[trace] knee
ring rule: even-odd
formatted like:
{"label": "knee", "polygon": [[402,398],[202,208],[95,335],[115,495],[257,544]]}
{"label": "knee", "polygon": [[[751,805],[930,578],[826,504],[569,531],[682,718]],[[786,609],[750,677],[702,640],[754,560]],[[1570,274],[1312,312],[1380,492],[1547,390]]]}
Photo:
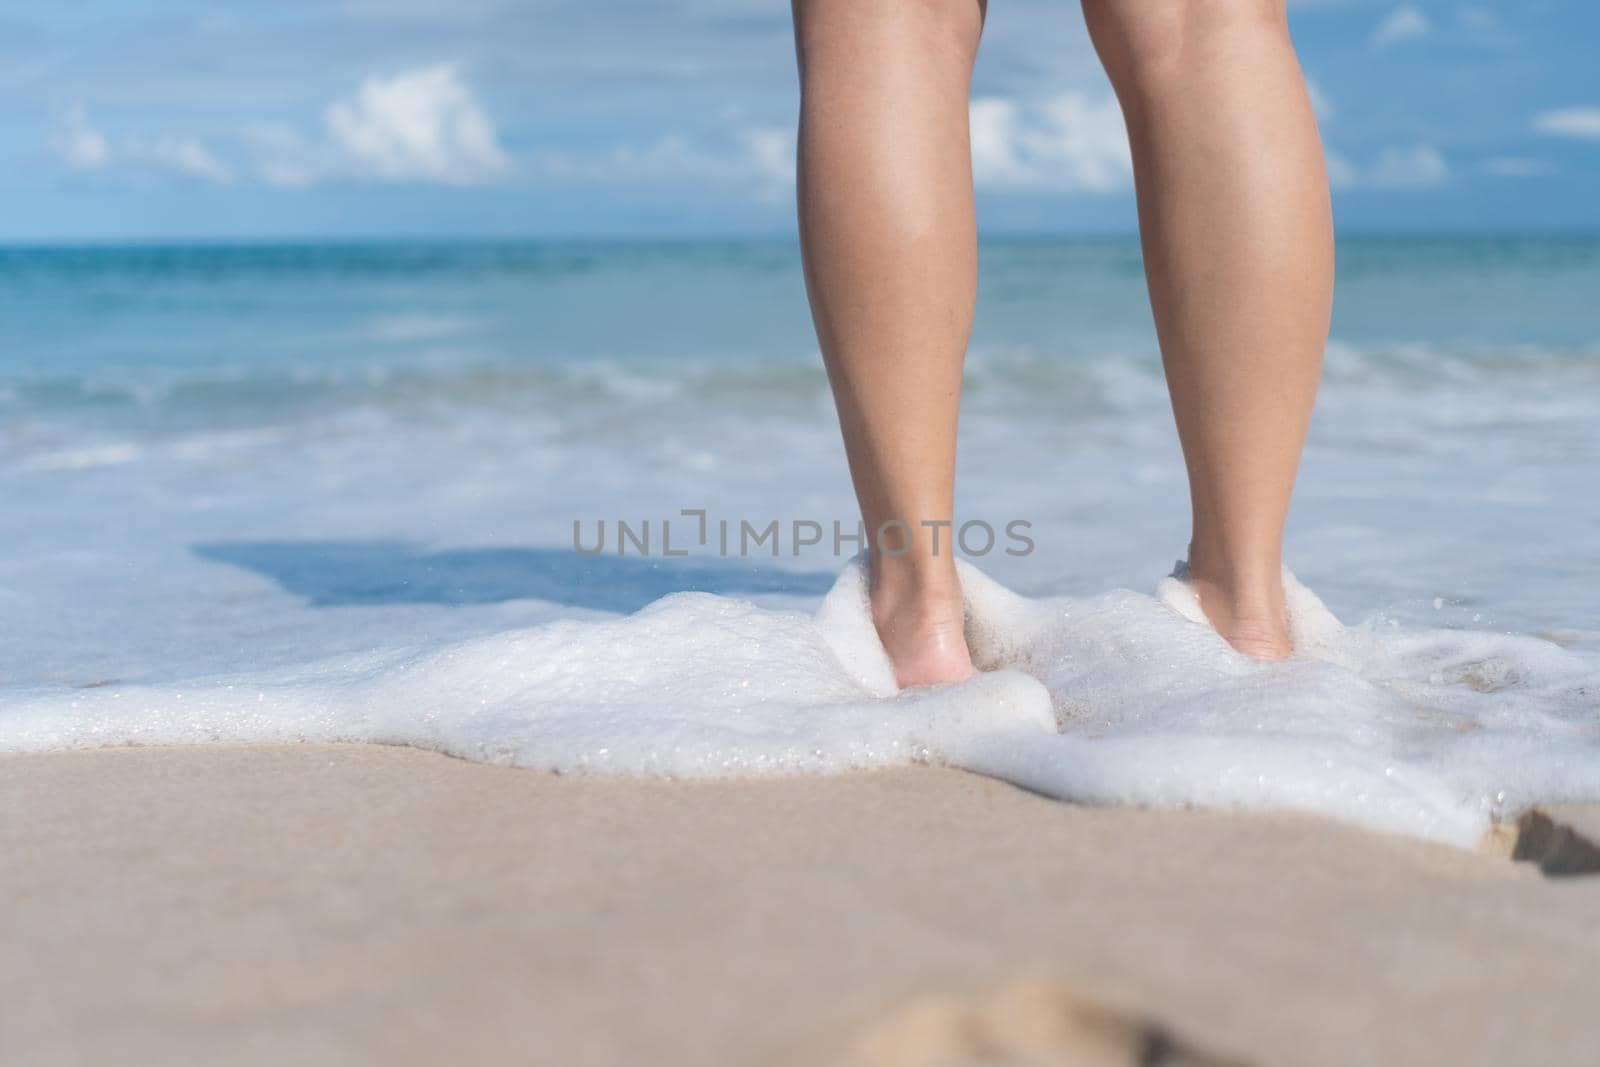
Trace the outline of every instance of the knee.
{"label": "knee", "polygon": [[884,54],[900,48],[931,59],[949,58],[970,65],[975,58],[987,0],[793,0],[797,51],[803,73],[811,60],[840,56],[864,59],[882,58]]}
{"label": "knee", "polygon": [[1232,43],[1265,37],[1285,37],[1287,33],[1286,0],[1082,0],[1093,43],[1118,91],[1154,88],[1174,78],[1195,63],[1205,63],[1224,52]]}

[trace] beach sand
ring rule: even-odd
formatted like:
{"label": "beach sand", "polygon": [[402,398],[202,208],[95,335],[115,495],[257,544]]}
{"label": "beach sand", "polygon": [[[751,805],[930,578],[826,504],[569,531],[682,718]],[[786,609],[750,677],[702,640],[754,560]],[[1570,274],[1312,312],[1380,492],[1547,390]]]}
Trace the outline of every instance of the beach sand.
{"label": "beach sand", "polygon": [[[558,777],[383,746],[141,748],[0,758],[0,1064],[610,1064],[995,1063],[1524,1064],[1600,1062],[1600,876],[1557,877],[1501,855],[1469,853],[1301,817],[1074,807],[967,773],[931,768],[820,778],[695,783]],[[1563,865],[1585,867],[1583,834],[1600,831],[1594,812],[1570,811],[1524,836],[1523,850],[1564,835]]]}

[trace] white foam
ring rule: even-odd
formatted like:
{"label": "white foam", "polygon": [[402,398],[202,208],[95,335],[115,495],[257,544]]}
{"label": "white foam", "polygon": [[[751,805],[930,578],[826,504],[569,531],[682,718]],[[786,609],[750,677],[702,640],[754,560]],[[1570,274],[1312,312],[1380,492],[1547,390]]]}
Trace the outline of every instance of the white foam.
{"label": "white foam", "polygon": [[852,562],[812,617],[703,593],[674,593],[627,617],[550,624],[423,648],[332,659],[320,665],[182,684],[8,690],[0,714],[0,751],[38,751],[102,745],[311,740],[408,744],[472,759],[569,772],[709,776],[820,772],[936,760],[1003,778],[1051,795],[1092,804],[1192,805],[1302,810],[1461,845],[1473,844],[1491,824],[1545,800],[1600,800],[1600,665],[1593,656],[1537,639],[1467,632],[1345,628],[1292,576],[1289,588],[1297,656],[1281,664],[1261,664],[1235,653],[1197,616],[1184,584],[1169,578],[1153,597],[1122,590],[1087,598],[1025,599],[963,564],[972,653],[984,672],[961,686],[898,692],[867,612],[863,571]]}

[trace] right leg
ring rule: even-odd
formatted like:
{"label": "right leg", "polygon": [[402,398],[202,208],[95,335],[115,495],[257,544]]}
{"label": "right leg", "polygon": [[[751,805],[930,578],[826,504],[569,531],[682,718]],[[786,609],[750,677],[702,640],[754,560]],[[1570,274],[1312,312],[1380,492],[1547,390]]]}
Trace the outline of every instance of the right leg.
{"label": "right leg", "polygon": [[[895,519],[910,526],[910,542],[904,554],[890,555],[871,545],[869,570],[873,619],[902,686],[961,680],[973,671],[963,632],[963,601],[954,566],[952,528],[921,525],[952,521],[956,430],[962,369],[976,298],[976,243],[968,121],[968,89],[983,19],[983,0],[793,0],[802,94],[799,142],[799,218],[808,294],[838,411],[853,482],[870,539]],[[899,547],[903,526],[888,531],[889,547]]]}

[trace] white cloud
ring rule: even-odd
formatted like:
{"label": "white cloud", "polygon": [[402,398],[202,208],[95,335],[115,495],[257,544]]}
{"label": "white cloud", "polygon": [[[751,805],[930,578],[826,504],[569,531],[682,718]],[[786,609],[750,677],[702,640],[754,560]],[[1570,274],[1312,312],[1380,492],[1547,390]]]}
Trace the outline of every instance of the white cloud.
{"label": "white cloud", "polygon": [[1305,83],[1313,111],[1318,121],[1327,122],[1336,116],[1336,107],[1317,82],[1307,77]]}
{"label": "white cloud", "polygon": [[1494,176],[1516,178],[1541,176],[1554,173],[1554,169],[1548,161],[1525,157],[1502,156],[1489,158],[1482,163],[1481,169],[1486,173]]}
{"label": "white cloud", "polygon": [[1131,178],[1131,161],[1125,125],[1115,99],[1109,95],[1096,99],[1083,92],[1069,92],[1027,103],[1000,97],[976,98],[970,104],[971,140],[975,183],[980,187],[1025,188],[1105,192],[1126,188]]}
{"label": "white cloud", "polygon": [[1535,116],[1534,127],[1536,131],[1550,135],[1583,139],[1600,139],[1600,107],[1576,107],[1546,111]]}
{"label": "white cloud", "polygon": [[969,111],[970,139],[975,181],[981,184],[1000,184],[1015,183],[1030,175],[1018,155],[1018,105],[1012,100],[996,98],[984,98],[971,100]]}
{"label": "white cloud", "polygon": [[1359,184],[1361,175],[1358,167],[1346,157],[1334,150],[1325,148],[1325,163],[1330,185],[1334,188],[1348,188]]}
{"label": "white cloud", "polygon": [[776,126],[757,126],[744,132],[744,141],[758,172],[775,183],[791,187],[795,180],[795,135],[793,130]]}
{"label": "white cloud", "polygon": [[84,108],[80,105],[74,107],[59,118],[51,135],[51,149],[72,169],[86,171],[101,168],[108,162],[111,154],[108,139],[90,123]]}
{"label": "white cloud", "polygon": [[475,95],[450,63],[403,71],[391,77],[367,77],[354,93],[325,107],[323,134],[307,136],[292,123],[280,121],[249,123],[237,131],[254,177],[273,186],[303,188],[334,181],[372,181],[475,185],[502,179],[512,171],[512,161],[501,147],[496,130]]}
{"label": "white cloud", "polygon": [[168,135],[149,141],[135,139],[127,142],[120,154],[133,163],[203,181],[221,184],[231,181],[233,177],[232,168],[222,161],[199,139],[191,136],[174,136]]}
{"label": "white cloud", "polygon": [[329,168],[328,151],[310,146],[296,128],[286,122],[249,123],[240,130],[240,137],[253,159],[252,167],[257,177],[271,185],[292,188],[303,188],[314,184]]}
{"label": "white cloud", "polygon": [[475,184],[501,177],[511,164],[499,144],[495,130],[472,90],[459,79],[453,66],[445,64],[403,72],[391,78],[370,77],[364,81],[355,96],[330,104],[324,115],[330,139],[355,175],[391,181],[424,181],[451,184]]}
{"label": "white cloud", "polygon": [[143,171],[173,174],[208,182],[223,183],[233,179],[232,168],[222,161],[198,138],[191,136],[165,135],[152,139],[135,136],[120,139],[116,145],[90,122],[85,109],[80,105],[66,112],[58,121],[51,137],[51,148],[72,169],[81,171],[100,170],[116,164]]}
{"label": "white cloud", "polygon": [[1420,10],[1410,5],[1397,8],[1379,22],[1371,34],[1370,43],[1374,48],[1387,48],[1409,40],[1419,39],[1428,35],[1432,29],[1430,21]]}
{"label": "white cloud", "polygon": [[[325,134],[308,137],[286,122],[248,123],[219,135],[243,164],[237,167],[193,134],[129,135],[114,143],[91,124],[82,106],[62,114],[51,134],[51,148],[69,167],[93,171],[115,165],[146,172],[160,172],[213,183],[232,182],[241,169],[250,178],[282,187],[304,187],[332,180],[363,180],[470,185],[494,180],[511,171],[511,161],[501,147],[494,127],[470,87],[459,78],[454,65],[440,64],[364,80],[354,94],[329,104],[324,112]],[[757,145],[768,168],[779,166],[772,146],[762,142]]]}
{"label": "white cloud", "polygon": [[1432,146],[1418,145],[1410,148],[1387,147],[1381,150],[1368,165],[1362,166],[1331,150],[1325,153],[1330,183],[1337,188],[1364,188],[1401,190],[1432,188],[1443,184],[1449,179],[1450,169],[1444,157]]}
{"label": "white cloud", "polygon": [[1449,168],[1441,154],[1432,147],[1420,145],[1408,149],[1386,148],[1381,151],[1367,173],[1366,184],[1381,188],[1427,188],[1442,184],[1449,177]]}
{"label": "white cloud", "polygon": [[791,195],[795,177],[795,134],[791,127],[746,124],[730,115],[731,130],[713,143],[694,140],[678,132],[669,132],[645,144],[617,144],[598,152],[545,151],[533,156],[533,169],[543,178],[558,182],[639,183],[663,185],[695,184],[752,191],[762,200]]}

